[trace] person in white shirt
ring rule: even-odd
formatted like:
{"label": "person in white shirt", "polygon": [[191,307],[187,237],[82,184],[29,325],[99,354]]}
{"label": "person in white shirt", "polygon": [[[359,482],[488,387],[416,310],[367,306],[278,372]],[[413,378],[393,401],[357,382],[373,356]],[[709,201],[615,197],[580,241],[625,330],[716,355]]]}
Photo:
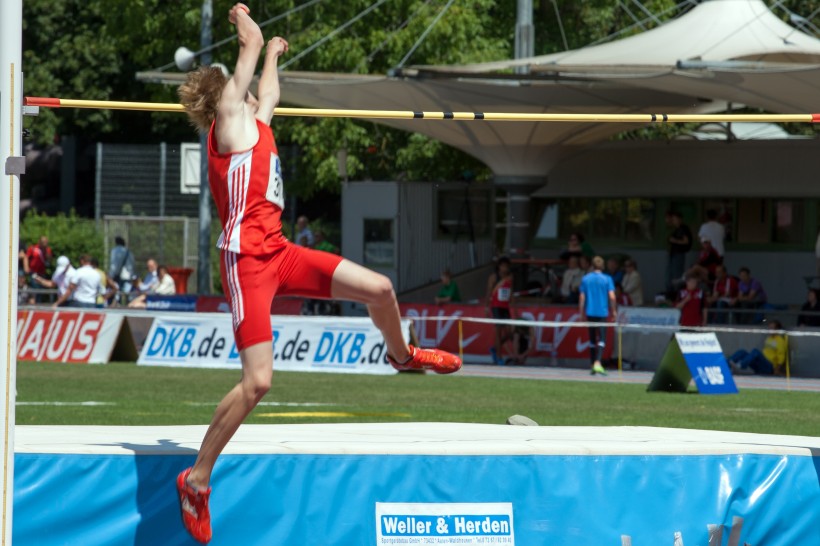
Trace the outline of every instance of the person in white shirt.
{"label": "person in white shirt", "polygon": [[[75,270],[67,256],[62,255],[58,258],[56,267],[51,279],[47,279],[36,274],[32,274],[32,279],[38,284],[46,288],[57,288],[58,298],[62,298],[68,290],[70,278],[74,274]],[[68,301],[67,297],[63,302]]]}
{"label": "person in white shirt", "polygon": [[581,269],[579,263],[579,257],[575,255],[570,255],[568,259],[568,264],[561,281],[561,294],[565,303],[577,303],[579,298],[579,290],[582,278],[586,272]]}
{"label": "person in white shirt", "polygon": [[146,294],[141,294],[129,303],[128,307],[142,309],[146,308],[147,304],[146,302],[148,294],[165,295],[176,295],[176,286],[173,277],[169,274],[168,269],[164,264],[157,267],[157,273],[158,281],[153,284],[153,288]]}
{"label": "person in white shirt", "polygon": [[725,227],[717,221],[718,214],[716,210],[712,209],[706,211],[707,221],[700,226],[698,234],[701,241],[709,240],[717,252],[720,257],[725,257],[725,251],[724,245],[725,237]]}
{"label": "person in white shirt", "polygon": [[140,293],[151,293],[155,290],[159,283],[158,268],[157,262],[153,259],[149,258],[146,262],[147,273],[139,283],[137,288]]}
{"label": "person in white shirt", "polygon": [[625,272],[621,284],[623,291],[629,296],[633,306],[641,306],[644,302],[641,276],[637,269],[637,263],[631,259],[627,259],[624,263]]}
{"label": "person in white shirt", "polygon": [[103,289],[100,276],[92,264],[90,255],[85,254],[80,257],[80,263],[81,267],[75,270],[69,277],[69,283],[68,288],[65,293],[58,298],[52,307],[57,307],[68,301],[72,307],[89,308],[96,308],[98,296],[103,293]]}

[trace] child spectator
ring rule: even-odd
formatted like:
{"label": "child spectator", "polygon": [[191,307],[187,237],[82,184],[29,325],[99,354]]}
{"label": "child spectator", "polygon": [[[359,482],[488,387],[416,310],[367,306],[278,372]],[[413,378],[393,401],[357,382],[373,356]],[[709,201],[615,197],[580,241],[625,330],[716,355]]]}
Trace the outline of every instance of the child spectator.
{"label": "child spectator", "polygon": [[681,310],[680,325],[687,327],[696,327],[703,326],[706,321],[706,310],[704,304],[704,295],[703,291],[698,284],[698,278],[692,274],[686,277],[686,283],[685,288],[680,291],[678,297],[675,307]]}
{"label": "child spectator", "polygon": [[441,280],[442,284],[435,299],[435,304],[453,303],[457,303],[461,301],[460,292],[457,284],[452,280],[452,276],[449,269],[445,269],[441,274]]}
{"label": "child spectator", "polygon": [[[735,373],[753,373],[765,375],[784,375],[784,367],[787,357],[787,342],[785,336],[781,333],[772,333],[764,340],[764,347],[762,352],[756,348],[749,351],[739,350],[730,357],[729,364]],[[782,324],[776,320],[772,320],[767,327],[771,330],[782,330]]]}

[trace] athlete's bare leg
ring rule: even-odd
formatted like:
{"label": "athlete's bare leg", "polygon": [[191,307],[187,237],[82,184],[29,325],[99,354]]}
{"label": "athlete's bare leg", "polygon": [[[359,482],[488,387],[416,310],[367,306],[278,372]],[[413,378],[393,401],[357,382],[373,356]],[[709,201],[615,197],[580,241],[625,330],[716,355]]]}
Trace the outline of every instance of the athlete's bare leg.
{"label": "athlete's bare leg", "polygon": [[217,458],[243,421],[263,397],[270,389],[271,384],[273,359],[272,342],[263,342],[246,348],[239,353],[242,364],[242,379],[223,399],[218,405],[202,444],[195,464],[188,478],[189,485],[199,488],[206,488],[209,484],[212,471]]}
{"label": "athlete's bare leg", "polygon": [[371,318],[374,324],[381,332],[386,342],[388,353],[395,361],[403,362],[409,355],[409,350],[404,338],[401,326],[399,307],[392,284],[389,278],[345,259],[338,266],[333,275],[331,286],[331,295],[333,299],[347,300],[366,304]]}

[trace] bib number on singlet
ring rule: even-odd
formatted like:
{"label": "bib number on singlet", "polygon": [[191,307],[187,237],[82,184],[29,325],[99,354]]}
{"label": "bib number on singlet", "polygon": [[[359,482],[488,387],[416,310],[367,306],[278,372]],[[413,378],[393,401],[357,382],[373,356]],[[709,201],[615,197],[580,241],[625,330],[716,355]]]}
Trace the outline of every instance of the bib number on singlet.
{"label": "bib number on singlet", "polygon": [[281,209],[284,209],[284,186],[281,168],[281,162],[277,154],[271,153],[270,175],[266,195],[266,199],[276,205]]}
{"label": "bib number on singlet", "polygon": [[507,287],[503,287],[498,289],[498,300],[501,302],[505,302],[510,301],[511,293],[511,288]]}

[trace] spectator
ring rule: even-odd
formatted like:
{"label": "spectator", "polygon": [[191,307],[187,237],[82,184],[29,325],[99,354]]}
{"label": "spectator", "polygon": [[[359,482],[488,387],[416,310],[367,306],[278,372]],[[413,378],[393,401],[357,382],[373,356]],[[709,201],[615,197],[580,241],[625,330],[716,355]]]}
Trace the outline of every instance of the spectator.
{"label": "spectator", "polygon": [[[604,261],[602,257],[597,256],[592,259],[593,271],[583,277],[580,289],[579,306],[579,312],[582,322],[603,323],[609,318],[615,319],[617,308],[615,293],[615,289],[611,278],[603,273]],[[589,326],[589,342],[591,366],[591,374],[608,375],[601,362],[605,346],[606,334],[603,326]]]}
{"label": "spectator", "polygon": [[137,286],[137,291],[140,293],[153,293],[160,282],[158,271],[158,264],[154,259],[150,258],[146,262],[146,266],[147,272]]}
{"label": "spectator", "polygon": [[722,264],[722,259],[718,254],[716,250],[708,239],[701,240],[702,247],[696,262],[687,272],[687,276],[692,275],[698,277],[701,282],[710,283],[714,281],[716,276],[716,269],[718,265]]}
{"label": "spectator", "polygon": [[65,303],[73,307],[88,308],[96,308],[98,296],[103,293],[103,288],[101,282],[100,276],[91,264],[91,257],[87,254],[80,256],[80,263],[81,267],[75,270],[69,276],[69,284],[67,289],[52,306],[56,308]]}
{"label": "spectator", "polygon": [[560,259],[566,261],[572,256],[580,257],[585,256],[590,259],[594,256],[594,252],[590,244],[587,242],[582,234],[576,232],[571,234],[568,239],[567,247],[560,255]]}
{"label": "spectator", "polygon": [[91,264],[100,277],[101,285],[103,288],[104,294],[100,294],[97,299],[97,308],[105,308],[118,292],[118,285],[111,279],[108,276],[99,266],[99,262],[96,258],[92,257]]}
{"label": "spectator", "polygon": [[641,306],[644,302],[641,276],[637,268],[637,263],[631,259],[627,259],[624,263],[625,273],[621,282],[624,292],[628,294],[634,306]]}
{"label": "spectator", "polygon": [[[739,271],[739,276],[737,306],[742,309],[757,309],[767,302],[767,295],[761,283],[752,277],[748,267],[742,267]],[[738,317],[738,322],[746,324],[753,322],[753,315],[750,313],[743,313]]]}
{"label": "spectator", "polygon": [[709,209],[706,213],[707,221],[700,226],[698,234],[701,241],[709,240],[720,257],[724,259],[725,253],[725,249],[724,245],[726,236],[725,227],[717,221],[718,215],[717,211],[713,209]]}
{"label": "spectator", "polygon": [[820,301],[817,290],[808,289],[807,300],[801,307],[801,313],[798,318],[798,326],[809,327],[820,327]]}
{"label": "spectator", "polygon": [[127,248],[125,240],[118,235],[115,239],[115,246],[110,252],[108,276],[117,283],[120,293],[126,295],[131,292],[136,275],[135,262],[133,253]]}
{"label": "spectator", "polygon": [[697,327],[705,325],[706,321],[706,309],[704,304],[705,300],[703,291],[699,286],[698,278],[694,275],[689,275],[686,279],[686,285],[679,293],[675,307],[681,310],[680,325],[686,327]]}
{"label": "spectator", "polygon": [[506,364],[524,365],[528,357],[532,351],[532,346],[531,341],[534,337],[535,333],[533,328],[525,326],[518,326],[513,329],[512,338],[512,356],[506,360]]}
{"label": "spectator", "polygon": [[568,265],[562,276],[560,292],[564,302],[573,304],[578,302],[580,285],[583,277],[586,272],[580,268],[580,260],[578,256],[573,255],[568,258]]}
{"label": "spectator", "polygon": [[715,280],[713,285],[711,294],[707,297],[707,304],[709,308],[716,309],[719,311],[711,314],[711,322],[715,324],[724,324],[728,323],[729,314],[726,310],[732,308],[736,305],[738,294],[738,282],[736,278],[729,275],[725,266],[721,264],[716,267],[715,272]]}
{"label": "spectator", "polygon": [[682,215],[679,212],[675,211],[667,214],[667,224],[672,230],[667,240],[669,245],[668,255],[667,276],[667,289],[674,290],[675,282],[682,278],[684,273],[686,254],[692,249],[692,236],[691,231],[687,225],[683,223]]}
{"label": "spectator", "polygon": [[314,236],[315,244],[313,248],[320,251],[328,252],[334,254],[340,254],[340,249],[325,239],[325,236],[323,231],[317,229]]}
{"label": "spectator", "polygon": [[625,292],[621,283],[617,283],[615,286],[615,290],[616,304],[620,307],[622,306],[627,307],[631,307],[633,304],[631,297]]}
{"label": "spectator", "polygon": [[69,286],[69,281],[75,270],[71,264],[69,258],[65,256],[60,256],[57,261],[55,270],[50,280],[32,272],[32,279],[39,287],[52,288],[57,288],[58,299],[62,297],[68,290]]}
{"label": "spectator", "polygon": [[[50,265],[53,258],[53,253],[48,244],[48,238],[45,236],[40,236],[37,244],[29,245],[25,252],[25,258],[23,261],[23,265],[25,273],[30,276],[30,284],[32,288],[40,288],[33,279],[33,275],[43,278],[47,278],[47,270]],[[29,304],[34,304],[39,300],[33,293],[29,298]]]}
{"label": "spectator", "polygon": [[47,269],[53,257],[52,249],[48,245],[48,238],[45,236],[41,236],[37,244],[29,246],[26,251],[26,255],[28,262],[29,273],[35,273],[42,277],[47,276]]}
{"label": "spectator", "polygon": [[589,272],[593,271],[591,258],[585,255],[579,256],[579,266],[583,274],[589,273]]}
{"label": "spectator", "polygon": [[453,303],[457,303],[461,301],[458,285],[452,280],[452,276],[449,269],[445,269],[441,274],[441,282],[442,284],[435,299],[435,304]]}
{"label": "spectator", "polygon": [[762,352],[756,348],[749,351],[741,349],[734,353],[729,360],[730,366],[736,374],[753,373],[764,375],[783,375],[787,356],[787,339],[782,333],[774,333],[782,329],[782,324],[776,320],[772,320],[768,325],[769,330],[774,331],[764,340],[764,347]]}
{"label": "spectator", "polygon": [[173,278],[170,274],[166,266],[162,265],[157,267],[157,282],[153,284],[151,289],[147,292],[139,295],[130,302],[128,308],[145,308],[147,304],[147,296],[151,294],[171,296],[176,294],[176,286]]}
{"label": "spectator", "polygon": [[605,274],[611,277],[615,285],[622,283],[624,272],[621,268],[620,264],[617,258],[611,256],[606,263],[606,270]]}
{"label": "spectator", "polygon": [[309,222],[306,216],[302,215],[297,220],[296,227],[297,231],[296,236],[296,244],[303,246],[313,248],[315,244],[315,238],[309,226]]}
{"label": "spectator", "polygon": [[[502,257],[498,260],[497,271],[488,278],[487,310],[493,319],[507,320],[511,318],[510,306],[512,298],[513,280],[510,260],[506,257]],[[504,364],[501,354],[501,348],[503,344],[510,336],[510,329],[508,325],[502,324],[495,324],[494,346],[489,350],[495,364],[500,365]]]}

